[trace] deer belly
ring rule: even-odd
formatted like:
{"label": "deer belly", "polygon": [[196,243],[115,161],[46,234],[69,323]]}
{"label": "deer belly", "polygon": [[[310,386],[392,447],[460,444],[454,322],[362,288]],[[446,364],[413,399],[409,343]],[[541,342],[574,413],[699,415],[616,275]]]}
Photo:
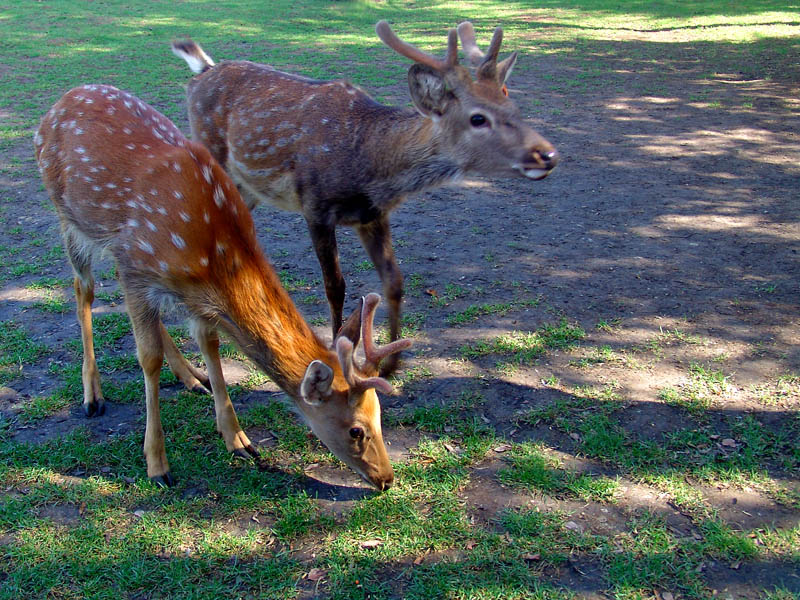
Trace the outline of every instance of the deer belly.
{"label": "deer belly", "polygon": [[253,168],[235,159],[232,155],[227,162],[226,169],[238,188],[249,208],[252,209],[261,202],[265,202],[280,209],[295,212],[301,212],[300,198],[297,192],[294,176],[290,173],[282,172],[276,168]]}

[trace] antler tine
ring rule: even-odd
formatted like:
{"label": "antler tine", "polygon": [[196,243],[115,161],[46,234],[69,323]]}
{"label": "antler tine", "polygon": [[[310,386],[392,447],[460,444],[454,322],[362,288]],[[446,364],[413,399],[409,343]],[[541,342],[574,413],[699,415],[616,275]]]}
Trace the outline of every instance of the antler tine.
{"label": "antler tine", "polygon": [[358,393],[362,393],[369,389],[374,388],[386,394],[392,393],[393,389],[391,385],[386,379],[379,377],[362,378],[357,374],[354,362],[354,347],[351,341],[345,337],[339,337],[336,342],[336,349],[337,355],[344,377],[352,392]]}
{"label": "antler tine", "polygon": [[503,36],[503,32],[501,27],[496,27],[488,50],[483,62],[486,63],[490,61],[496,62]]}
{"label": "antler tine", "polygon": [[473,66],[478,66],[484,57],[484,53],[478,48],[476,40],[474,28],[471,22],[465,21],[458,25],[457,29],[458,35],[461,41],[464,53]]}
{"label": "antler tine", "polygon": [[373,333],[373,323],[376,309],[381,300],[380,296],[375,293],[370,293],[363,300],[362,325],[362,335],[364,352],[367,364],[377,368],[381,361],[388,356],[406,349],[411,346],[411,341],[407,339],[397,340],[386,345],[378,347],[374,344]]}
{"label": "antler tine", "polygon": [[414,61],[431,67],[437,70],[443,71],[451,68],[457,64],[457,35],[455,29],[450,29],[448,33],[448,47],[447,54],[443,60],[423,52],[409,43],[402,41],[392,30],[387,21],[381,20],[376,25],[376,32],[379,37],[385,44],[396,52]]}

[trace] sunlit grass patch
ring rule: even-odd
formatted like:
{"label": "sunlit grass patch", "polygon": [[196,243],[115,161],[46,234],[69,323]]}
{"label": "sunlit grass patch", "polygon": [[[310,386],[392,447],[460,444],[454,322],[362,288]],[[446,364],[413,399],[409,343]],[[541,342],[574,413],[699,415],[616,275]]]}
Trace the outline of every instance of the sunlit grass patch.
{"label": "sunlit grass patch", "polygon": [[730,387],[728,382],[729,378],[722,371],[710,369],[702,364],[693,362],[689,368],[689,382],[678,387],[665,387],[659,393],[659,398],[668,404],[683,408],[693,416],[699,418],[703,417],[716,401],[724,396],[728,391]]}
{"label": "sunlit grass patch", "polygon": [[465,358],[474,359],[494,354],[505,355],[507,359],[499,361],[497,366],[502,369],[507,366],[516,366],[527,365],[543,355],[549,350],[556,349],[564,350],[574,347],[578,341],[586,337],[583,329],[576,325],[570,325],[566,320],[562,320],[558,325],[545,324],[534,332],[515,332],[497,337],[491,340],[483,340],[460,347],[460,352]]}
{"label": "sunlit grass patch", "polygon": [[544,447],[538,444],[524,443],[514,445],[509,453],[510,467],[502,469],[498,472],[498,479],[503,483],[520,487],[544,494],[563,497],[577,497],[584,500],[605,501],[613,501],[619,488],[617,480],[597,475],[574,473],[561,467],[560,461],[547,454]]}

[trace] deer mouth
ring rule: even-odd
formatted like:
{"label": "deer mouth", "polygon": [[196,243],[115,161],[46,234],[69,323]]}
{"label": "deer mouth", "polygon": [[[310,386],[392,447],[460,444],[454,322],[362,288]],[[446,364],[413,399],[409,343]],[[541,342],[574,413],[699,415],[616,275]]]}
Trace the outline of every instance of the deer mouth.
{"label": "deer mouth", "polygon": [[527,178],[535,180],[540,180],[546,177],[550,173],[552,169],[547,169],[543,168],[539,165],[530,165],[518,164],[513,166],[518,172]]}

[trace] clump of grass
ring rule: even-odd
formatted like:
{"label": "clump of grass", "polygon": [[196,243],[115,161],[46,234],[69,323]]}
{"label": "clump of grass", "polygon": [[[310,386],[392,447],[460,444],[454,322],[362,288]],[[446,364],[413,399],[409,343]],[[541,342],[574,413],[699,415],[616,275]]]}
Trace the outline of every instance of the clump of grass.
{"label": "clump of grass", "polygon": [[450,315],[447,319],[447,323],[452,326],[457,326],[472,322],[483,316],[494,315],[499,316],[503,316],[512,310],[537,306],[541,301],[540,297],[534,299],[517,301],[505,303],[490,303],[476,304],[469,307],[463,311]]}
{"label": "clump of grass", "polygon": [[25,365],[33,364],[49,351],[45,344],[35,342],[29,335],[24,327],[13,321],[8,321],[0,321],[0,383],[13,379]]}
{"label": "clump of grass", "polygon": [[460,350],[461,354],[466,358],[474,359],[492,354],[499,354],[509,357],[498,364],[498,368],[504,368],[508,366],[517,366],[530,364],[549,350],[556,349],[564,350],[574,347],[578,341],[584,338],[586,334],[583,329],[576,325],[570,325],[565,318],[557,325],[546,324],[534,332],[513,332],[509,334],[500,336],[488,341],[483,340],[475,343],[463,346]]}
{"label": "clump of grass", "polygon": [[714,405],[715,401],[722,397],[729,389],[728,378],[722,371],[710,369],[698,363],[691,363],[689,370],[689,383],[678,387],[665,387],[659,391],[659,398],[670,405],[683,408],[696,418],[703,417],[710,408]]}
{"label": "clump of grass", "polygon": [[616,480],[601,476],[575,473],[562,469],[558,460],[547,455],[545,448],[538,444],[525,443],[514,445],[510,453],[511,468],[501,469],[498,473],[498,478],[501,482],[550,495],[562,497],[577,497],[584,500],[603,501],[613,501],[619,486]]}

